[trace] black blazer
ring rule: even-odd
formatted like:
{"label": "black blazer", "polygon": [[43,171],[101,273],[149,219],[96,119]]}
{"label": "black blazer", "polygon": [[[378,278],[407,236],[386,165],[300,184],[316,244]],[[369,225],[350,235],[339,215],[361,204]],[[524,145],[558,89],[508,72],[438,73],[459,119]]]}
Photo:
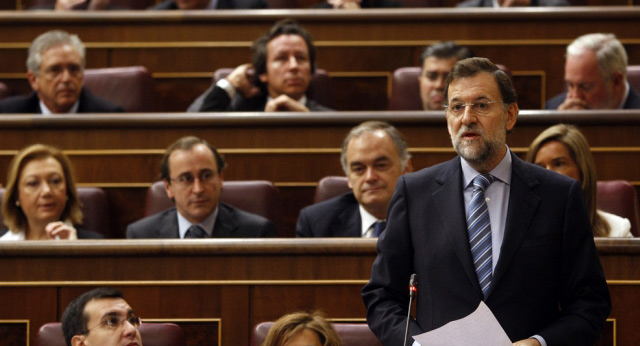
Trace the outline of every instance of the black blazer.
{"label": "black blazer", "polygon": [[359,205],[353,193],[349,192],[340,196],[306,207],[301,210],[296,227],[296,237],[361,237],[361,218],[359,210]]}
{"label": "black blazer", "polygon": [[[36,92],[33,92],[27,96],[16,96],[0,100],[0,113],[19,113],[40,114],[43,112],[40,108],[38,96]],[[124,112],[123,108],[92,94],[88,89],[83,87],[79,97],[79,102],[78,113],[109,113]]]}
{"label": "black blazer", "polygon": [[[238,94],[231,100],[226,91],[215,85],[213,85],[193,102],[188,108],[187,112],[219,112],[223,111],[232,112],[263,112],[267,102],[267,95],[259,95],[250,99],[247,99]],[[319,104],[307,96],[307,101],[305,105],[311,111],[332,111],[332,109]]]}
{"label": "black blazer", "polygon": [[[263,0],[218,0],[216,7],[216,9],[263,9],[268,8],[267,2]],[[178,8],[177,4],[172,0],[167,0],[163,2],[150,7],[147,9],[154,10],[177,10]]]}
{"label": "black blazer", "polygon": [[[593,345],[600,335],[611,307],[608,289],[596,250],[580,184],[574,180],[523,161],[512,153],[512,177],[503,243],[486,303],[513,342],[540,334],[549,345]],[[483,297],[470,252],[465,213],[460,162],[458,158],[399,178],[389,209],[386,230],[378,240],[378,255],[373,264],[370,281],[362,290],[369,325],[385,346],[402,345],[407,314],[408,295],[406,288],[412,273],[417,273],[419,293],[416,315],[410,326],[410,335],[420,334],[466,316],[475,310]]]}
{"label": "black blazer", "polygon": [[[243,211],[220,202],[218,206],[219,212],[214,227],[213,238],[240,238],[263,237],[275,237],[276,233],[274,225],[268,220],[260,216]],[[177,211],[174,206],[162,212],[147,217],[137,221],[127,226],[126,234],[127,238],[179,238]]]}
{"label": "black blazer", "polygon": [[[623,109],[640,109],[640,95],[631,88],[630,88],[628,96],[623,106]],[[547,101],[545,105],[545,109],[557,109],[565,100],[567,93],[563,93],[552,98]]]}

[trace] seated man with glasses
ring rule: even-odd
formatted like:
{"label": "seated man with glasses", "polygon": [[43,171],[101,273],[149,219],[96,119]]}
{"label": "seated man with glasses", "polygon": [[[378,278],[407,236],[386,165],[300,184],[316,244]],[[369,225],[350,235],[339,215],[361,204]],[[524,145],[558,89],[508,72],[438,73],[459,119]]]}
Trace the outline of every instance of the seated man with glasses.
{"label": "seated man with glasses", "polygon": [[243,211],[226,204],[219,202],[223,180],[223,171],[226,165],[224,159],[212,145],[199,138],[190,136],[181,138],[168,147],[161,163],[161,174],[167,194],[175,203],[174,207],[135,222],[127,227],[127,238],[231,238],[272,237],[277,234],[272,223],[263,217]]}
{"label": "seated man with glasses", "polygon": [[109,288],[97,288],[81,295],[73,300],[67,307],[62,318],[62,325],[65,341],[67,346],[99,345],[104,346],[129,345],[134,344],[142,346],[141,336],[138,329],[141,324],[140,318],[135,315],[134,311],[124,299],[120,291]]}
{"label": "seated man with glasses", "polygon": [[0,101],[0,113],[30,113],[46,115],[60,113],[103,113],[124,112],[122,108],[92,94],[83,86],[84,81],[83,76],[85,64],[85,47],[77,35],[71,35],[61,30],[52,30],[38,36],[31,44],[26,64],[28,69],[27,76],[33,91],[30,95],[12,97]]}

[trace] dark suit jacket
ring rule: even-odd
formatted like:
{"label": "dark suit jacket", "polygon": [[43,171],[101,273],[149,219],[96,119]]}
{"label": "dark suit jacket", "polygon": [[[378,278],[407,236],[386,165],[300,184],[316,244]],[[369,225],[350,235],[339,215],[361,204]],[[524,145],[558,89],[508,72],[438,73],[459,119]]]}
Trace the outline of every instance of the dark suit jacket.
{"label": "dark suit jacket", "polygon": [[[218,0],[216,7],[216,9],[263,9],[268,8],[267,2],[263,0]],[[177,10],[178,8],[177,4],[172,0],[166,0],[166,1],[150,7],[147,9],[154,10]]]}
{"label": "dark suit jacket", "polygon": [[361,237],[361,219],[359,211],[359,205],[353,193],[349,192],[340,196],[309,206],[301,210],[296,227],[296,237]]}
{"label": "dark suit jacket", "polygon": [[[219,212],[214,227],[213,238],[241,238],[264,237],[276,237],[276,232],[274,226],[270,221],[260,216],[243,211],[220,202],[218,206]],[[127,238],[179,238],[177,211],[174,206],[162,212],[147,217],[137,221],[127,226],[126,234]]]}
{"label": "dark suit jacket", "polygon": [[[39,103],[39,99],[36,92],[32,92],[29,96],[17,96],[4,99],[0,101],[0,113],[18,113],[41,114],[42,112]],[[83,88],[79,97],[79,104],[78,113],[109,113],[124,112],[123,108],[92,94],[87,88]]]}
{"label": "dark suit jacket", "polygon": [[[569,2],[565,0],[531,0],[530,7],[547,7],[566,6],[570,6]],[[492,0],[467,0],[457,4],[456,7],[493,7],[493,3]]]}
{"label": "dark suit jacket", "polygon": [[[580,184],[566,177],[525,162],[512,154],[512,177],[503,243],[486,303],[513,342],[538,334],[550,345],[593,345],[599,337],[611,307],[608,289],[595,246]],[[474,268],[468,240],[460,161],[460,157],[415,173],[400,177],[389,208],[387,228],[378,241],[378,255],[373,265],[370,282],[362,290],[369,325],[385,346],[402,345],[407,314],[408,297],[407,286],[411,274],[416,272],[418,279],[418,292],[416,319],[411,322],[409,335],[420,334],[466,316],[475,310],[483,297]]]}
{"label": "dark suit jacket", "polygon": [[[101,234],[93,231],[84,229],[80,227],[74,226],[76,228],[77,234],[78,239],[104,239],[104,235]],[[0,230],[0,237],[4,235],[5,233],[9,231],[8,229],[4,228]]]}
{"label": "dark suit jacket", "polygon": [[[188,108],[188,112],[221,112],[225,111],[238,112],[263,112],[267,102],[267,95],[259,95],[250,99],[246,99],[238,94],[231,100],[225,90],[215,85],[214,85],[198,97]],[[306,107],[311,111],[333,111],[331,109],[321,105],[307,97]]]}
{"label": "dark suit jacket", "polygon": [[[631,88],[630,88],[628,96],[623,106],[623,109],[640,109],[640,95]],[[545,105],[545,109],[557,109],[565,100],[567,93],[562,94],[558,95],[547,101]]]}

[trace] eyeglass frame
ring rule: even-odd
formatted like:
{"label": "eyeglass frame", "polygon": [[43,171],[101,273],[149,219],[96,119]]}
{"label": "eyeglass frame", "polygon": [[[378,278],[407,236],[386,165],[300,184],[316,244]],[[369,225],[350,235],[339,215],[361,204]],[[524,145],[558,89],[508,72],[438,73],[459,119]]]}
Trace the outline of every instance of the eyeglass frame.
{"label": "eyeglass frame", "polygon": [[[482,101],[469,102],[465,103],[459,102],[461,103],[455,103],[456,106],[463,106],[463,108],[458,115],[449,109],[452,103],[448,103],[443,106],[444,110],[447,115],[451,114],[453,116],[458,117],[464,114],[464,112],[468,106],[471,106],[471,111],[472,109],[473,114],[477,115],[481,113],[477,109],[473,107],[480,104],[490,105],[493,104],[503,104],[503,109],[505,109],[509,104],[503,101],[491,101],[493,100],[486,101],[482,100]],[[489,108],[485,109],[488,113]]]}
{"label": "eyeglass frame", "polygon": [[[86,333],[83,335],[88,335],[92,331],[97,328],[101,326],[106,325],[109,330],[115,330],[122,327],[126,322],[132,325],[135,329],[139,329],[142,324],[142,319],[136,315],[132,315],[125,318],[121,316],[113,314],[109,314],[109,318],[100,322],[96,325],[91,328],[88,328]],[[118,319],[119,321],[116,325],[112,325],[109,321],[111,321],[114,319]],[[136,321],[132,322],[132,319]]]}
{"label": "eyeglass frame", "polygon": [[[180,175],[176,178],[172,178],[168,179],[172,182],[176,182],[179,185],[184,188],[188,188],[192,187],[195,182],[196,177],[192,176],[194,175],[189,172],[187,172]],[[203,170],[198,174],[197,179],[202,183],[211,184],[217,175],[221,174],[215,170],[210,170],[206,169],[208,170]],[[205,177],[206,174],[210,174],[212,175],[208,178]]]}

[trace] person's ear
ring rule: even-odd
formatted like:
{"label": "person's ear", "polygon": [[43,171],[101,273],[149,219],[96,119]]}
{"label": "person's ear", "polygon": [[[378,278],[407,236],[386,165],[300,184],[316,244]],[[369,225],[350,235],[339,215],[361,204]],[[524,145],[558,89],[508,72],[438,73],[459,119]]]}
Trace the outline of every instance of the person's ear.
{"label": "person's ear", "polygon": [[74,346],[85,346],[85,335],[76,335],[72,337],[71,341],[71,345]]}

